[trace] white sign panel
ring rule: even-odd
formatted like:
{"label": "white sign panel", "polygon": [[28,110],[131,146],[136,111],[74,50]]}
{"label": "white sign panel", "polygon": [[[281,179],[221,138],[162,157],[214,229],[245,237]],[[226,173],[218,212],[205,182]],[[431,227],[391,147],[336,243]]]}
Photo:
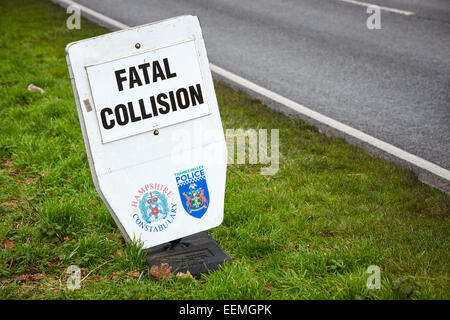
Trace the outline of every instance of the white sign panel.
{"label": "white sign panel", "polygon": [[210,113],[204,94],[204,83],[199,64],[195,41],[192,39],[185,42],[136,54],[125,58],[88,66],[86,68],[102,137],[104,143],[199,117]]}
{"label": "white sign panel", "polygon": [[127,240],[142,240],[146,248],[180,238],[218,226],[223,218],[223,211],[227,156],[224,136],[204,43],[198,19],[194,16],[182,16],[155,23],[119,31],[69,44],[66,48],[66,56],[92,176],[96,189]]}

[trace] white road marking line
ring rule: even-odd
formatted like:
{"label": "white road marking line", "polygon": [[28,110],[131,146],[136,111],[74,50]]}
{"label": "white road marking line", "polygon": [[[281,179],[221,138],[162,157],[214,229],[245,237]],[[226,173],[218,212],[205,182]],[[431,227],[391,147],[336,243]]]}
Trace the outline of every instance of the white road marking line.
{"label": "white road marking line", "polygon": [[[315,111],[254,83],[231,72],[210,63],[211,71],[239,85],[266,97],[288,108],[355,138],[416,166],[422,169],[432,173],[450,182],[450,171],[422,158],[416,156],[390,144],[364,133],[361,131],[351,127]],[[57,4],[75,5],[79,6],[81,10],[87,13],[96,19],[102,22],[119,29],[129,28],[130,27],[98,12],[83,6],[71,0],[51,0]],[[348,0],[339,0],[343,2]]]}
{"label": "white road marking line", "polygon": [[124,24],[118,21],[104,15],[96,11],[82,5],[74,1],[70,0],[50,0],[53,2],[64,7],[75,6],[79,7],[81,11],[87,14],[108,25],[113,26],[118,29],[123,29],[130,28],[130,26]]}
{"label": "white road marking line", "polygon": [[340,1],[348,3],[357,5],[362,6],[368,7],[373,6],[380,8],[382,10],[391,12],[408,16],[410,15],[414,15],[415,14],[414,12],[397,9],[388,7],[381,6],[374,4],[353,0],[338,0]]}
{"label": "white road marking line", "polygon": [[211,70],[212,71],[236,83],[287,107],[288,108],[326,125],[332,128],[342,132],[397,157],[447,180],[450,181],[450,171],[426,160],[405,151],[401,149],[362,132],[362,131],[356,129],[308,108],[276,93],[262,87],[226,70],[212,64],[210,64]]}

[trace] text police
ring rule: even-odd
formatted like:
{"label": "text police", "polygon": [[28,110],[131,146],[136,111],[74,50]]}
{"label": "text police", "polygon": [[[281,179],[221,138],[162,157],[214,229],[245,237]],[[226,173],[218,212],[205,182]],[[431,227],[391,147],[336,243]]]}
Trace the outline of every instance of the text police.
{"label": "text police", "polygon": [[[105,107],[100,111],[100,115],[102,124],[105,129],[112,129],[117,125],[124,126],[131,122],[135,122],[181,110],[204,103],[201,85],[199,83],[187,87],[142,98],[135,101],[126,102],[112,107]],[[124,69],[114,71],[117,84],[117,91],[123,91],[124,89],[130,89],[177,77],[176,73],[171,71],[168,58],[164,58],[161,62],[157,60]]]}

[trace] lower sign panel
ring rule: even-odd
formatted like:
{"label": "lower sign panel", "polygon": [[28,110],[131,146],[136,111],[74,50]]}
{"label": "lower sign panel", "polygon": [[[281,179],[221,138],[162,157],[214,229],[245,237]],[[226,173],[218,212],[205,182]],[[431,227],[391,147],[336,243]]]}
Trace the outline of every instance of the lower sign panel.
{"label": "lower sign panel", "polygon": [[[174,159],[166,157],[131,167],[124,170],[118,170],[99,177],[100,188],[109,205],[116,214],[130,240],[139,239],[143,241],[146,248],[186,236],[218,226],[222,222],[225,186],[226,162],[222,157],[215,158],[217,161],[196,162],[194,159],[188,160],[186,152],[182,152],[178,155],[183,161],[176,163]],[[194,149],[194,154],[200,152],[201,148]],[[209,153],[210,160],[214,159],[213,155]],[[219,143],[220,149],[226,146]]]}

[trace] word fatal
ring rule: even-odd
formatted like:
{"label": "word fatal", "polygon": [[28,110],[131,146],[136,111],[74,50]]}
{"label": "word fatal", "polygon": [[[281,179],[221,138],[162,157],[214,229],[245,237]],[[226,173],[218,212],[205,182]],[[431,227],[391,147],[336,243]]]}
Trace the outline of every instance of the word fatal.
{"label": "word fatal", "polygon": [[148,63],[141,64],[137,66],[132,66],[128,68],[128,73],[126,69],[117,70],[114,72],[116,78],[118,91],[124,91],[124,83],[127,84],[130,89],[134,88],[136,86],[140,86],[154,82],[160,81],[176,77],[177,74],[171,72],[168,59],[165,58],[162,60],[163,64],[163,68],[158,60]]}
{"label": "word fatal", "polygon": [[[202,88],[200,82],[189,86],[180,88],[166,92],[161,92],[133,101],[124,102],[111,107],[104,107],[100,112],[101,123],[104,129],[110,130],[116,126],[124,126],[130,123],[136,122],[164,115],[171,113],[204,103]],[[170,67],[169,60],[165,58],[160,61],[157,60],[150,62],[114,71],[118,91],[128,90],[177,77],[177,73],[173,72]]]}

